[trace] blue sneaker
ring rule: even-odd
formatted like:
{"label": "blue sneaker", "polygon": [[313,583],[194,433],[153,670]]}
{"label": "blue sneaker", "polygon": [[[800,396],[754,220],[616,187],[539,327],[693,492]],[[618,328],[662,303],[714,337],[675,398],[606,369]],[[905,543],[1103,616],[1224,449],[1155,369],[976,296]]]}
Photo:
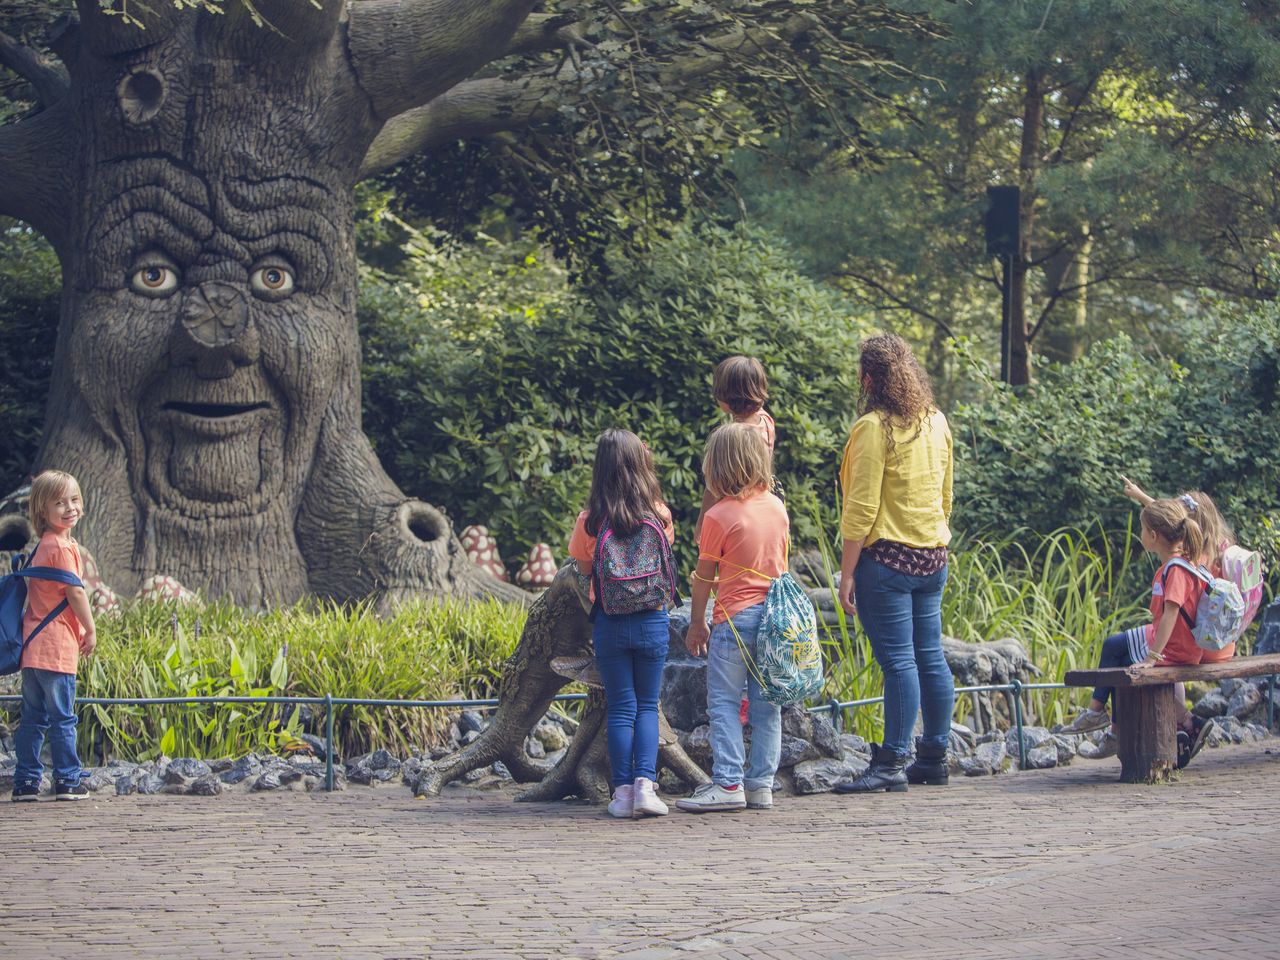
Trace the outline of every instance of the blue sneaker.
{"label": "blue sneaker", "polygon": [[33,802],[38,800],[39,794],[39,784],[26,784],[24,785],[15,785],[11,797],[12,802]]}

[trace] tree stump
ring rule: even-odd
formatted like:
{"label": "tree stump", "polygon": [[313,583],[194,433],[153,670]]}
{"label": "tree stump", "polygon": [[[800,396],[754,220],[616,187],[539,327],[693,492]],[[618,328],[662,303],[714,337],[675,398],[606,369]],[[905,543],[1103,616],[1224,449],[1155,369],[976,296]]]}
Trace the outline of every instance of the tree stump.
{"label": "tree stump", "polygon": [[[585,668],[592,658],[588,614],[590,607],[585,578],[580,577],[572,560],[559,570],[550,588],[534,603],[515,653],[505,664],[498,696],[500,704],[490,725],[476,741],[438,762],[419,782],[419,794],[434,796],[448,783],[474,770],[501,760],[518,782],[539,782],[518,797],[526,801],[555,800],[574,795],[596,803],[609,798],[611,782],[607,750],[605,696],[594,671]],[[524,751],[525,740],[569,678],[552,668],[552,661],[578,660],[585,666],[578,677],[592,687],[571,746],[555,766],[530,758]],[[659,762],[692,786],[708,781],[706,774],[686,755],[660,709]]]}
{"label": "tree stump", "polygon": [[1114,690],[1118,756],[1121,763],[1121,781],[1128,783],[1156,783],[1168,780],[1176,764],[1176,749],[1177,707],[1170,684],[1131,686],[1116,686]]}

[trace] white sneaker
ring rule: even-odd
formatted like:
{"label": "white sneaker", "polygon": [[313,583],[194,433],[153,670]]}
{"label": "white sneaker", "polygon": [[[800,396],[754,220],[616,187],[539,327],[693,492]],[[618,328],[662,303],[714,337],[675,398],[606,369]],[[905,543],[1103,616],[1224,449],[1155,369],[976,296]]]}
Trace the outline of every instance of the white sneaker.
{"label": "white sneaker", "polygon": [[754,789],[747,789],[745,794],[746,802],[747,809],[771,809],[773,804],[772,792],[771,788],[765,787]]}
{"label": "white sneaker", "polygon": [[622,785],[615,788],[613,796],[608,806],[608,813],[615,818],[633,818],[633,785]]}
{"label": "white sneaker", "polygon": [[663,816],[668,814],[668,806],[657,797],[654,783],[647,778],[641,777],[635,780],[633,787],[633,804],[632,817],[637,818],[648,816]]}
{"label": "white sneaker", "polygon": [[679,809],[694,813],[744,810],[746,806],[745,792],[740,784],[730,789],[714,783],[709,783],[696,788],[692,796],[678,800],[676,805]]}

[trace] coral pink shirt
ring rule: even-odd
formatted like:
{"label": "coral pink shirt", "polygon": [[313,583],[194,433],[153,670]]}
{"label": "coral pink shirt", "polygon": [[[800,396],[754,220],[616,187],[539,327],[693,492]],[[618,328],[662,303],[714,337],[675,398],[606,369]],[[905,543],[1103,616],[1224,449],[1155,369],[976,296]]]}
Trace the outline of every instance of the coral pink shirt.
{"label": "coral pink shirt", "polygon": [[[578,515],[571,537],[568,550],[570,557],[590,566],[594,565],[594,557],[598,538],[589,535],[584,527],[589,513],[585,510]],[[661,523],[669,543],[674,543],[674,528],[671,513],[665,504],[660,504],[657,513],[657,518]],[[594,576],[590,591],[590,599],[594,600]]]}
{"label": "coral pink shirt", "polygon": [[704,517],[700,539],[700,560],[714,560],[718,567],[712,623],[720,623],[753,605],[763,602],[772,580],[786,571],[786,548],[789,530],[789,519],[782,500],[762,490],[743,499],[725,497],[709,508]]}
{"label": "coral pink shirt", "polygon": [[[44,628],[27,646],[22,656],[21,667],[42,669],[65,674],[75,674],[78,668],[79,640],[84,630],[69,606]],[[23,636],[27,637],[66,596],[68,586],[59,582],[29,578],[27,607],[23,622]],[[49,531],[42,537],[33,555],[32,565],[61,568],[82,577],[81,557],[73,540],[64,541]]]}
{"label": "coral pink shirt", "polygon": [[[1188,619],[1194,624],[1198,608],[1198,604],[1205,591],[1205,585],[1200,579],[1182,567],[1161,567],[1155,573],[1150,609],[1154,624],[1158,623],[1167,604],[1175,604],[1185,612],[1185,617],[1180,613],[1175,621],[1170,638],[1162,652],[1163,658],[1157,665],[1169,666],[1200,664],[1204,651],[1195,642]],[[1154,631],[1148,638],[1154,641]]]}

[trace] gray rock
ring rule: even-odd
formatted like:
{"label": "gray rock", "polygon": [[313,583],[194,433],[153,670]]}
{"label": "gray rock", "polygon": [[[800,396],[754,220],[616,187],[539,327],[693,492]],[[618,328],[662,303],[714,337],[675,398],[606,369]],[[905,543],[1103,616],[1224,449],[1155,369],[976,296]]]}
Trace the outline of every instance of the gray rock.
{"label": "gray rock", "polygon": [[313,757],[298,755],[290,758],[289,765],[307,777],[325,777],[326,765]]}
{"label": "gray rock", "polygon": [[812,714],[813,733],[810,741],[813,745],[822,755],[836,759],[841,758],[842,754],[840,735],[827,716],[822,714]]}
{"label": "gray rock", "polygon": [[91,792],[96,792],[114,786],[115,782],[123,775],[123,771],[113,773],[106,768],[98,768],[91,771],[85,771],[88,775],[82,777],[82,784]]}
{"label": "gray rock", "polygon": [[548,753],[567,748],[569,741],[563,727],[544,718],[535,725],[532,732],[532,738],[540,744],[544,752],[543,757]]}
{"label": "gray rock", "polygon": [[1052,741],[1056,748],[1058,756],[1058,765],[1065,765],[1070,763],[1078,753],[1078,738],[1055,734]]}
{"label": "gray rock", "polygon": [[813,740],[813,723],[814,715],[802,706],[792,705],[783,708],[781,712],[781,727],[783,735],[808,741]]}
{"label": "gray rock", "polygon": [[231,768],[220,773],[219,777],[225,784],[234,785],[251,778],[256,778],[262,771],[262,766],[256,755],[250,754],[235,761]]}
{"label": "gray rock", "polygon": [[503,781],[510,782],[514,779],[507,767],[502,761],[495,761],[491,766],[491,770],[494,776]]}
{"label": "gray rock", "polygon": [[169,762],[161,775],[167,785],[185,785],[212,772],[208,764],[201,760],[190,758],[178,758]]}
{"label": "gray rock", "polygon": [[137,793],[145,795],[153,795],[161,793],[166,785],[163,778],[152,772],[140,772],[134,777],[134,781]]}
{"label": "gray rock", "polygon": [[[690,621],[690,606],[687,602],[683,606],[672,609],[669,614],[669,629],[668,662],[692,659],[684,643],[684,638],[687,632]],[[710,623],[712,612],[710,604],[706,612],[706,623]]]}
{"label": "gray rock", "polygon": [[781,768],[791,767],[801,762],[817,759],[823,755],[808,741],[783,733],[781,739],[781,752],[779,762]]}
{"label": "gray rock", "polygon": [[1227,713],[1229,700],[1218,690],[1207,694],[1193,706],[1192,711],[1195,715],[1205,719],[1221,716]]}
{"label": "gray rock", "polygon": [[528,736],[525,741],[524,748],[527,755],[533,759],[543,759],[546,755],[546,750],[542,743],[533,736]]}
{"label": "gray rock", "polygon": [[223,790],[223,783],[217,774],[211,772],[198,778],[191,783],[189,789],[190,795],[201,796],[218,796]]}
{"label": "gray rock", "polygon": [[384,749],[379,749],[367,755],[368,766],[372,769],[377,770],[383,770],[388,769],[398,771],[401,765],[399,760],[388,751]]}
{"label": "gray rock", "polygon": [[1059,761],[1059,752],[1056,743],[1050,741],[1027,751],[1027,769],[1045,769],[1056,767]]}
{"label": "gray rock", "polygon": [[1227,714],[1232,717],[1237,718],[1245,717],[1252,713],[1263,700],[1263,695],[1255,685],[1248,683],[1242,683],[1230,697],[1227,707]]}
{"label": "gray rock", "polygon": [[464,783],[475,784],[489,775],[487,768],[481,768],[474,769],[469,771],[461,778]]}
{"label": "gray rock", "polygon": [[475,710],[466,710],[461,713],[457,722],[460,730],[464,735],[468,732],[482,732],[487,724],[481,714]]}
{"label": "gray rock", "polygon": [[1253,652],[1258,655],[1276,653],[1280,653],[1280,597],[1270,603],[1262,612],[1258,631],[1254,645]]}
{"label": "gray rock", "polygon": [[660,695],[662,709],[672,727],[677,730],[690,731],[708,722],[706,695],[706,659],[682,659],[667,662],[663,671]]}
{"label": "gray rock", "polygon": [[220,758],[207,761],[207,762],[212,773],[220,774],[232,769],[237,761],[233,758],[228,757],[226,758]]}
{"label": "gray rock", "polygon": [[253,782],[252,791],[265,791],[274,790],[302,780],[303,776],[302,772],[284,763],[272,764]]}
{"label": "gray rock", "polygon": [[1005,739],[1001,738],[990,742],[981,743],[976,747],[972,756],[959,758],[959,765],[962,771],[968,776],[993,775],[1002,769],[1007,758]]}
{"label": "gray rock", "polygon": [[126,774],[114,780],[115,791],[117,795],[126,795],[133,794],[137,789],[132,775]]}
{"label": "gray rock", "polygon": [[709,729],[709,725],[703,724],[691,731],[680,735],[679,742],[687,755],[702,768],[709,771],[711,767],[712,757]]}
{"label": "gray rock", "polygon": [[432,760],[422,756],[408,758],[401,766],[400,773],[403,782],[416,790],[418,784],[424,775],[433,768],[434,764]]}
{"label": "gray rock", "polygon": [[[1028,751],[1042,746],[1051,741],[1054,735],[1046,728],[1037,726],[1023,726],[1023,742]],[[1018,740],[1016,728],[1009,730],[1006,735],[1006,751],[1012,758],[1018,754]]]}
{"label": "gray rock", "polygon": [[871,751],[870,744],[861,737],[853,734],[840,734],[839,739],[841,758],[847,760],[850,754],[861,757],[869,762]]}
{"label": "gray rock", "polygon": [[467,746],[481,738],[481,732],[473,730],[470,730],[463,734],[461,742],[463,746]]}
{"label": "gray rock", "polygon": [[1265,727],[1243,721],[1231,716],[1227,716],[1215,719],[1213,729],[1208,735],[1208,745],[1215,746],[1226,744],[1240,744],[1260,741],[1266,739],[1269,735]]}
{"label": "gray rock", "polygon": [[856,777],[864,771],[868,764],[829,758],[821,758],[800,763],[791,768],[791,778],[796,794],[804,795],[828,792],[839,782]]}

